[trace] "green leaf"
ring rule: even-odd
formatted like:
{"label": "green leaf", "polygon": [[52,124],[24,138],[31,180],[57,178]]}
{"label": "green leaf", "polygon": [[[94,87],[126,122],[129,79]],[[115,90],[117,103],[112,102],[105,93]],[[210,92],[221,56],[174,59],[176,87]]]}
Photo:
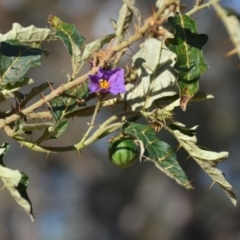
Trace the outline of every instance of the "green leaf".
{"label": "green leaf", "polygon": [[64,118],[65,114],[67,114],[75,110],[80,106],[85,106],[85,104],[84,100],[87,96],[89,92],[89,89],[87,84],[86,83],[82,83],[82,84],[64,92],[61,96],[57,97],[50,101],[51,108],[50,111],[52,115],[57,123],[60,119]]}
{"label": "green leaf", "polygon": [[92,116],[94,112],[96,106],[91,106],[87,107],[75,110],[64,115],[64,118],[68,118],[66,119],[77,117],[83,117]]}
{"label": "green leaf", "polygon": [[101,49],[104,45],[110,42],[115,36],[115,34],[109,34],[104,36],[100,38],[99,38],[94,41],[90,43],[85,45],[84,50],[82,56],[82,62],[83,62],[90,58],[92,55],[94,53]]}
{"label": "green leaf", "polygon": [[128,7],[133,13],[137,19],[138,21],[138,26],[140,27],[143,23],[143,17],[139,9],[134,6],[135,4],[135,0],[123,0],[124,3],[127,4]]}
{"label": "green leaf", "polygon": [[45,90],[50,87],[50,84],[53,85],[53,83],[43,83],[37,86],[38,87],[33,87],[30,92],[24,95],[23,100],[21,103],[21,107],[23,107],[32,99],[41,93]]}
{"label": "green leaf", "polygon": [[180,144],[189,154],[200,166],[209,176],[215,182],[220,186],[227,195],[233,204],[236,206],[237,202],[235,193],[232,191],[232,187],[229,183],[225,178],[223,173],[217,168],[217,164],[225,160],[228,156],[228,152],[220,152],[218,153],[203,149],[196,145],[197,141],[195,134],[196,127],[189,129],[172,124],[168,127],[169,132],[173,134],[176,138]]}
{"label": "green leaf", "polygon": [[81,56],[81,52],[80,49],[83,45],[85,38],[81,35],[73,24],[69,24],[62,21],[62,20],[55,16],[50,15],[48,19],[48,21],[53,29],[56,30],[56,36],[59,37],[67,48],[69,53],[72,57],[72,65],[74,74],[77,74],[79,68]]}
{"label": "green leaf", "polygon": [[34,81],[30,78],[25,77],[23,81],[19,82],[10,82],[6,84],[3,86],[4,88],[0,93],[0,102],[2,102],[6,100],[6,99],[11,97],[15,97],[19,99],[19,101],[21,101],[24,95],[17,91],[20,89],[20,88],[26,85],[34,83]]}
{"label": "green leaf", "polygon": [[31,219],[33,221],[34,221],[34,217],[31,202],[27,194],[26,190],[29,183],[29,179],[27,175],[17,170],[13,170],[9,168],[5,167],[4,163],[3,162],[3,158],[10,146],[8,143],[4,143],[0,148],[0,177],[4,184],[4,185],[9,191],[18,204],[25,210]]}
{"label": "green leaf", "polygon": [[13,23],[12,28],[10,31],[5,34],[0,34],[0,42],[6,41],[9,40],[18,40],[23,43],[41,42],[47,40],[56,40],[55,31],[52,30],[47,28],[39,28],[32,25],[28,27],[25,28],[21,26],[21,25],[17,23]]}
{"label": "green leaf", "polygon": [[6,42],[2,42],[0,46],[0,79],[1,87],[3,90],[5,85],[9,84],[14,85],[18,82],[25,82],[27,83],[25,75],[30,68],[35,67],[39,67],[41,64],[41,55],[45,50],[37,48],[31,48],[27,46],[23,46],[17,41],[10,41]]}
{"label": "green leaf", "polygon": [[169,38],[166,42],[166,46],[177,55],[177,61],[174,67],[177,71],[179,75],[179,85],[181,92],[181,107],[185,112],[188,101],[194,96],[194,94],[198,91],[199,87],[198,81],[200,77],[208,68],[206,63],[201,49],[208,39],[207,35],[203,34],[198,34],[196,26],[195,21],[186,15],[182,15],[184,16],[169,17],[168,21],[175,33],[173,39]]}
{"label": "green leaf", "polygon": [[144,160],[153,162],[157,168],[164,172],[168,176],[174,179],[178,183],[183,186],[187,189],[193,189],[192,185],[190,184],[184,171],[183,171],[176,158],[176,154],[169,144],[159,140],[156,136],[154,130],[148,126],[140,124],[130,122],[125,124],[122,129],[125,134],[129,134],[134,137],[141,141],[144,148],[144,152],[142,157]]}
{"label": "green leaf", "polygon": [[51,122],[32,123],[26,123],[22,120],[20,119],[15,122],[14,133],[13,132],[12,136],[17,136],[23,134],[32,134],[32,131],[37,130],[42,130],[47,129],[51,127],[55,126],[55,124]]}
{"label": "green leaf", "polygon": [[132,110],[137,110],[146,109],[150,107],[155,100],[165,97],[172,96],[179,92],[177,84],[176,73],[174,70],[173,66],[175,62],[176,55],[166,48],[164,43],[154,38],[146,39],[141,48],[133,57],[133,64],[132,68],[137,70],[137,73],[140,80],[133,83],[128,83],[126,86],[126,93],[122,94],[122,98],[131,106]]}
{"label": "green leaf", "polygon": [[119,16],[118,20],[116,24],[116,32],[117,42],[123,41],[124,37],[123,35],[129,26],[132,20],[132,18],[133,14],[131,10],[128,6],[127,4],[123,4],[122,8],[120,9]]}
{"label": "green leaf", "polygon": [[114,30],[115,32],[117,28],[117,26],[116,22],[117,24],[116,20],[115,20],[111,18],[108,19]]}
{"label": "green leaf", "polygon": [[56,139],[60,137],[66,130],[68,126],[68,121],[63,121],[55,125],[49,127],[45,129],[45,130],[42,135],[35,143],[35,144],[39,144],[44,141],[50,139]]}

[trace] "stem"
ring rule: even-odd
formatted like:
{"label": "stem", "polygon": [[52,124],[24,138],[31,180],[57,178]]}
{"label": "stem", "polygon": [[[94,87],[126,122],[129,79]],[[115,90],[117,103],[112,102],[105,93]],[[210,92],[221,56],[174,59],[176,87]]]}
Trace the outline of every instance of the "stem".
{"label": "stem", "polygon": [[24,138],[17,136],[12,137],[22,145],[27,147],[34,151],[50,153],[63,152],[78,150],[79,150],[87,146],[96,141],[104,135],[111,133],[116,130],[120,128],[124,123],[125,122],[121,122],[110,124],[110,123],[116,120],[117,120],[123,116],[129,116],[139,114],[137,115],[141,114],[141,112],[135,111],[131,111],[123,112],[113,116],[104,122],[92,136],[87,139],[88,136],[91,130],[93,129],[96,116],[98,110],[101,105],[101,101],[100,100],[96,106],[95,111],[95,112],[91,121],[91,124],[88,130],[84,136],[79,143],[73,145],[61,147],[52,147],[42,146],[35,143],[30,142]]}
{"label": "stem", "polygon": [[111,125],[110,125],[105,128],[101,129],[99,129],[87,140],[84,143],[80,142],[74,145],[67,146],[61,147],[50,147],[38,145],[28,141],[27,140],[23,138],[18,136],[14,137],[12,137],[22,145],[27,147],[32,150],[40,152],[50,153],[65,152],[71,151],[80,150],[85,147],[89,145],[98,140],[101,136],[102,135],[107,132],[110,133],[116,130],[121,127],[123,123],[115,123]]}
{"label": "stem", "polygon": [[208,2],[200,5],[199,6],[197,5],[194,6],[193,9],[192,9],[185,14],[189,16],[192,15],[198,11],[207,7],[209,7],[215,3],[219,2],[219,0],[212,0]]}
{"label": "stem", "polygon": [[137,111],[124,111],[126,112],[122,112],[113,116],[105,121],[104,123],[100,125],[99,129],[101,128],[105,128],[107,126],[112,122],[116,120],[118,120],[122,117],[125,116],[129,116],[142,114],[141,112]]}
{"label": "stem", "polygon": [[90,125],[87,131],[84,135],[80,142],[76,145],[80,145],[83,144],[84,146],[84,143],[90,133],[94,127],[94,123],[99,109],[101,105],[101,100],[99,99],[97,104],[96,105],[92,118]]}

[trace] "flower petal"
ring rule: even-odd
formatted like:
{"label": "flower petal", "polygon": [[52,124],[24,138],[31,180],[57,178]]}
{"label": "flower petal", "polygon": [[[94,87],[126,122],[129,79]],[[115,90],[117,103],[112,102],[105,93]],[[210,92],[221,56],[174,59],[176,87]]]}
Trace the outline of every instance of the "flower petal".
{"label": "flower petal", "polygon": [[112,75],[118,70],[118,68],[113,70],[105,70],[101,68],[100,67],[98,71],[99,77],[101,74],[101,78],[107,80],[109,80]]}
{"label": "flower petal", "polygon": [[111,76],[109,80],[110,89],[109,90],[112,94],[116,95],[116,94],[125,92],[126,90],[124,83],[124,70],[119,68],[117,69],[115,69],[115,73],[112,75]]}
{"label": "flower petal", "polygon": [[[120,68],[118,68],[111,70],[105,70],[101,68],[100,67],[96,75],[89,75],[89,81],[90,79],[89,88],[91,93],[96,92],[109,92],[115,95],[119,93],[122,93],[126,91],[124,83],[124,70]],[[104,80],[108,82],[109,86],[109,88],[103,88],[101,87],[100,80]]]}

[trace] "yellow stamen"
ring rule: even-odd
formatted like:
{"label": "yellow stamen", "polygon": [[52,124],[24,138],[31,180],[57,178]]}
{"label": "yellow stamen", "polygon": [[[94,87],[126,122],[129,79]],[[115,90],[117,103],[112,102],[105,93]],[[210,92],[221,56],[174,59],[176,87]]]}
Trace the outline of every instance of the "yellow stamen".
{"label": "yellow stamen", "polygon": [[107,80],[103,79],[101,79],[100,81],[99,79],[99,84],[102,89],[108,89],[109,88],[109,84]]}

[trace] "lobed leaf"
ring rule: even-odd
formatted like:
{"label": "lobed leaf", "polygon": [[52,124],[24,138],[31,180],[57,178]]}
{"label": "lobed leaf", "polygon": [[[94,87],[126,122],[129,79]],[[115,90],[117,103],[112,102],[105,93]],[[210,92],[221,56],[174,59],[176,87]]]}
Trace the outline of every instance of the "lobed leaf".
{"label": "lobed leaf", "polygon": [[28,84],[28,78],[25,76],[28,70],[33,67],[39,67],[41,64],[41,55],[45,50],[38,48],[32,48],[27,46],[23,46],[20,42],[15,40],[15,41],[2,42],[0,46],[0,77],[1,89],[4,89],[5,87],[9,88],[9,85],[16,86],[14,85],[20,84],[21,87],[23,82],[24,83]]}
{"label": "lobed leaf", "polygon": [[178,183],[183,186],[187,189],[193,189],[192,185],[190,184],[184,171],[183,171],[176,158],[176,154],[170,145],[162,141],[157,138],[153,129],[146,125],[139,124],[131,122],[127,122],[129,123],[124,124],[122,129],[125,134],[130,134],[143,143],[140,145],[144,147],[144,149],[142,157],[144,160],[153,162],[157,168],[164,172],[168,176],[174,179]]}
{"label": "lobed leaf", "polygon": [[127,29],[131,23],[133,14],[131,9],[129,8],[127,4],[123,4],[122,8],[120,9],[119,16],[118,20],[116,24],[116,34],[117,42],[119,42],[123,40],[124,38],[124,34]]}
{"label": "lobed leaf", "polygon": [[29,183],[29,179],[27,175],[17,170],[13,170],[9,168],[5,167],[4,163],[3,162],[3,157],[6,153],[8,150],[10,146],[8,143],[4,143],[0,148],[0,177],[4,184],[18,204],[24,209],[31,219],[34,222],[34,218],[32,206],[31,202],[27,194],[26,190]]}
{"label": "lobed leaf", "polygon": [[6,100],[6,99],[11,97],[15,97],[20,101],[22,100],[24,95],[17,91],[20,89],[20,88],[26,85],[34,83],[33,79],[25,77],[23,81],[19,82],[10,82],[5,85],[4,84],[4,89],[1,90],[0,95],[0,102],[2,102]]}
{"label": "lobed leaf", "polygon": [[64,117],[65,118],[69,119],[70,118],[79,117],[83,117],[92,116],[94,112],[96,106],[94,105],[95,106],[91,106],[75,110],[65,114]]}
{"label": "lobed leaf", "polygon": [[56,30],[56,36],[60,38],[63,42],[66,47],[67,47],[68,51],[72,58],[72,62],[73,72],[76,74],[78,72],[81,58],[81,53],[80,49],[83,45],[85,38],[79,33],[77,29],[73,24],[69,24],[64,22],[56,16],[50,15],[48,19],[48,21],[53,29]]}
{"label": "lobed leaf", "polygon": [[23,43],[41,42],[47,40],[56,40],[55,31],[52,30],[47,28],[39,28],[32,25],[28,27],[25,28],[21,26],[21,25],[17,23],[13,23],[12,28],[10,31],[5,34],[0,34],[0,42],[3,42],[9,40],[18,40]]}
{"label": "lobed leaf", "polygon": [[161,98],[175,95],[179,92],[177,84],[176,73],[173,67],[175,62],[176,55],[166,48],[165,44],[161,41],[154,38],[146,39],[141,48],[133,57],[133,63],[132,68],[137,70],[137,73],[140,80],[133,83],[127,83],[126,88],[127,92],[121,95],[124,100],[128,102],[129,106],[131,106],[132,110],[137,110],[146,109],[150,107],[154,101]]}
{"label": "lobed leaf", "polygon": [[92,54],[96,52],[100,49],[106,44],[110,42],[115,36],[115,34],[109,34],[97,39],[90,43],[85,45],[83,53],[81,59],[82,62],[86,61],[86,60],[92,56]]}
{"label": "lobed leaf", "polygon": [[196,26],[195,21],[186,15],[181,15],[174,17],[169,17],[168,21],[174,32],[174,38],[169,38],[166,42],[166,46],[173,52],[177,55],[177,60],[174,66],[179,76],[178,82],[181,92],[181,101],[180,105],[185,112],[187,104],[189,101],[199,89],[199,85],[198,81],[200,77],[208,68],[203,56],[202,49],[203,45],[207,43],[208,37],[204,34],[198,34]]}
{"label": "lobed leaf", "polygon": [[89,92],[89,89],[87,83],[83,83],[65,92],[62,95],[51,100],[50,103],[51,106],[50,111],[52,115],[56,122],[57,122],[61,119],[67,114],[75,110],[80,106],[85,106],[85,104],[84,100],[87,96]]}
{"label": "lobed leaf", "polygon": [[133,13],[137,19],[138,21],[138,26],[141,26],[143,23],[143,17],[139,9],[134,6],[135,4],[135,0],[123,0],[124,3],[127,4],[128,7]]}
{"label": "lobed leaf", "polygon": [[225,178],[223,173],[217,168],[217,164],[225,160],[228,156],[228,152],[220,152],[218,153],[203,149],[196,145],[197,141],[195,134],[196,127],[189,129],[180,126],[175,124],[171,124],[168,129],[176,138],[180,144],[189,154],[199,165],[213,180],[215,182],[220,186],[227,195],[233,204],[236,206],[237,202],[236,196],[234,192],[232,191],[232,187],[229,183]]}
{"label": "lobed leaf", "polygon": [[23,100],[21,102],[21,107],[23,107],[32,99],[41,93],[45,90],[50,87],[50,84],[53,85],[53,83],[50,83],[46,82],[48,83],[43,83],[37,86],[38,87],[33,87],[30,92],[24,95],[23,96]]}
{"label": "lobed leaf", "polygon": [[63,121],[61,122],[56,124],[47,128],[46,128],[41,137],[40,136],[36,142],[35,140],[35,144],[39,144],[44,141],[50,139],[56,139],[60,137],[66,130],[68,126],[68,121]]}

